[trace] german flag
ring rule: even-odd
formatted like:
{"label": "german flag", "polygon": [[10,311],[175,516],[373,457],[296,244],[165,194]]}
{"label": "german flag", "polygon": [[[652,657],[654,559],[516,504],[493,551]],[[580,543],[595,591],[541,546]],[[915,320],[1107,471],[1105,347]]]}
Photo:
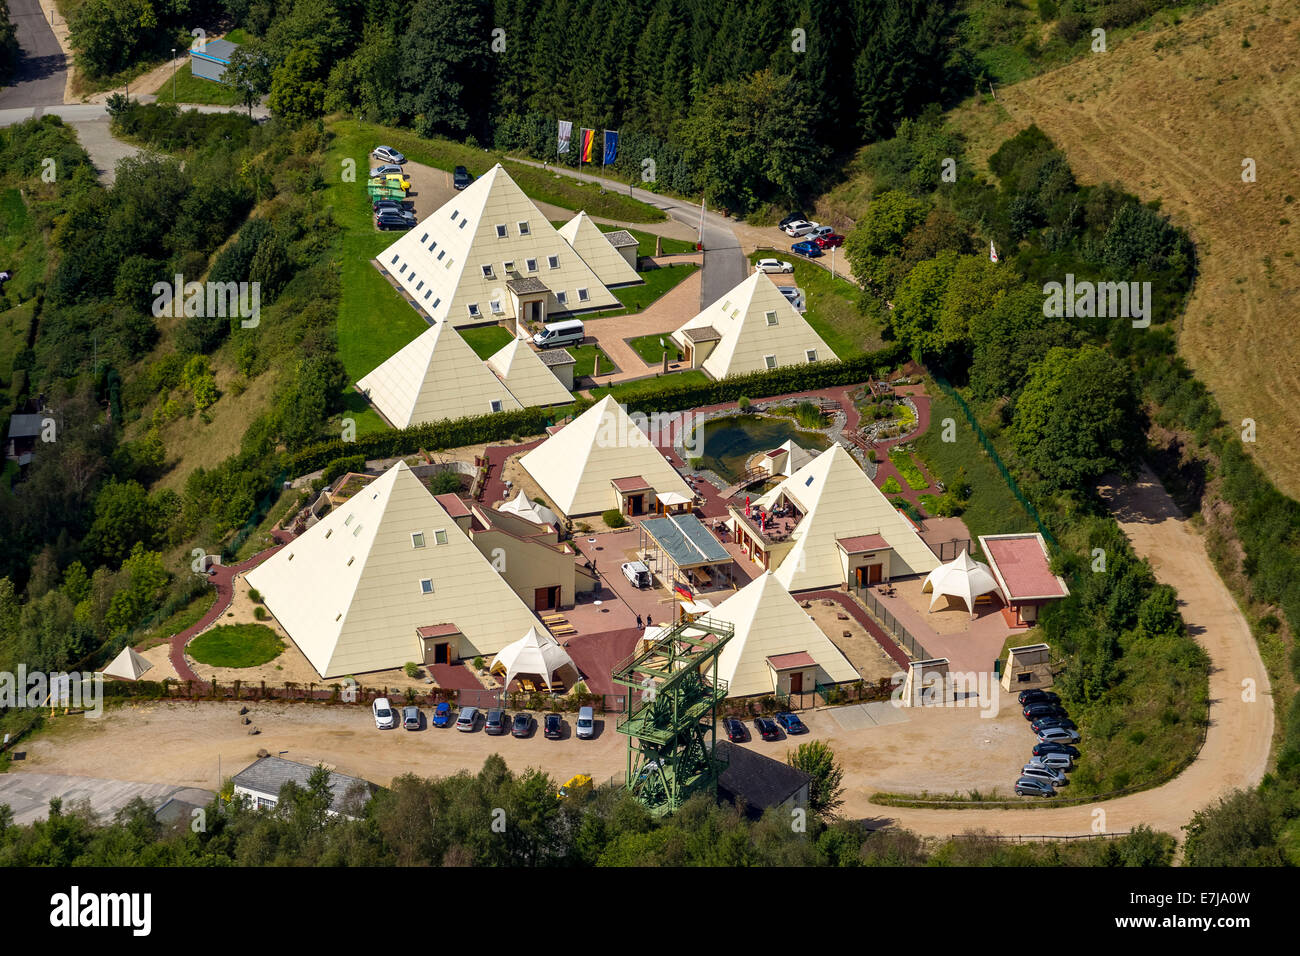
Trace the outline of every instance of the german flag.
{"label": "german flag", "polygon": [[581,145],[580,158],[583,163],[593,162],[594,158],[594,141],[595,129],[583,128],[581,131]]}

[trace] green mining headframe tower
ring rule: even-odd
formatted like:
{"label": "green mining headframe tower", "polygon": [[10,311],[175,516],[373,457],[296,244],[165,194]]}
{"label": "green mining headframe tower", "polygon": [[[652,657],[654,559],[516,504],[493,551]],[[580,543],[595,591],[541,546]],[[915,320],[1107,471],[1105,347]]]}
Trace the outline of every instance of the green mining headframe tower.
{"label": "green mining headframe tower", "polygon": [[717,677],[718,657],[735,632],[732,625],[702,617],[692,621],[682,620],[613,669],[613,681],[628,688],[629,710],[618,720],[617,729],[628,737],[627,786],[653,814],[675,812],[691,794],[704,789],[715,791],[721,763],[713,755],[716,738],[715,708],[727,695],[727,683]]}

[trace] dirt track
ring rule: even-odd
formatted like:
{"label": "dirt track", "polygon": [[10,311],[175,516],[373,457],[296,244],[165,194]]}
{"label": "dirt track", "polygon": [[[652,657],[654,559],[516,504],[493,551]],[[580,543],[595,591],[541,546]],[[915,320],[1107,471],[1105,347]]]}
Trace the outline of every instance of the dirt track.
{"label": "dirt track", "polygon": [[[1101,803],[1061,809],[934,811],[878,807],[877,814],[926,835],[946,835],[977,827],[1006,833],[1063,835],[1093,832],[1096,811],[1105,810],[1101,829],[1124,832],[1141,823],[1178,836],[1192,814],[1233,789],[1255,785],[1266,771],[1274,725],[1273,705],[1269,681],[1252,634],[1233,599],[1211,566],[1202,538],[1183,519],[1153,474],[1145,470],[1136,483],[1121,490],[1103,489],[1137,553],[1150,559],[1158,579],[1178,588],[1183,618],[1212,661],[1210,680],[1210,728],[1197,762],[1173,781],[1156,789]],[[1243,702],[1243,681],[1254,681],[1255,702]]]}

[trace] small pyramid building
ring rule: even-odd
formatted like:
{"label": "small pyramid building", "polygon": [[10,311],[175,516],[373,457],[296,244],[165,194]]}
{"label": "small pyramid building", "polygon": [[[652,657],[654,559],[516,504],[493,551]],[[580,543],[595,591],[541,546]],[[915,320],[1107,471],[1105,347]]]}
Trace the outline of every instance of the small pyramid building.
{"label": "small pyramid building", "polygon": [[568,517],[596,514],[614,508],[633,515],[650,511],[656,494],[673,491],[692,499],[694,492],[612,396],[607,396],[520,459],[520,465],[535,480],[560,513]]}
{"label": "small pyramid building", "polygon": [[505,318],[539,321],[574,312],[618,307],[619,303],[588,264],[556,230],[499,163],[385,249],[374,261],[398,285],[430,323],[447,321],[456,326],[494,323]]}
{"label": "small pyramid building", "polygon": [[514,499],[501,505],[497,510],[503,513],[512,514],[538,525],[550,525],[554,527],[559,527],[559,518],[551,509],[529,499],[522,488]]}
{"label": "small pyramid building", "polygon": [[785,553],[773,574],[790,591],[837,586],[848,581],[855,555],[869,553],[887,559],[882,578],[931,572],[941,563],[906,517],[898,511],[843,447],[836,443],[758,499],[755,504],[767,510],[791,503],[801,516],[789,536],[794,545]]}
{"label": "small pyramid building", "polygon": [[606,286],[617,286],[643,282],[642,277],[584,211],[580,211],[569,221],[559,228],[558,232],[582,258]]}
{"label": "small pyramid building", "polygon": [[150,662],[132,648],[127,646],[102,672],[104,676],[133,681],[137,680],[153,666]]}
{"label": "small pyramid building", "polygon": [[445,419],[452,419],[518,409],[523,407],[502,381],[481,361],[469,345],[449,323],[439,322],[432,326],[360,380],[356,386],[395,428]]}
{"label": "small pyramid building", "polygon": [[767,274],[755,271],[749,277],[673,332],[672,337],[692,368],[701,368],[714,379],[795,364],[834,360],[835,354],[786,298]]}
{"label": "small pyramid building", "polygon": [[261,591],[267,607],[324,679],[398,667],[409,661],[432,663],[431,640],[453,643],[448,659],[496,653],[540,622],[405,463],[399,462],[245,576],[251,586]]}
{"label": "small pyramid building", "polygon": [[533,349],[523,340],[515,338],[507,345],[487,359],[487,365],[505,385],[520,405],[526,407],[566,404],[574,400],[572,395]]}
{"label": "small pyramid building", "polygon": [[719,656],[719,676],[729,682],[728,696],[736,696],[790,692],[790,674],[798,674],[796,690],[812,691],[814,681],[825,684],[856,680],[860,676],[840,651],[772,573],[765,572],[707,614],[710,620],[720,620],[731,624],[736,631]]}

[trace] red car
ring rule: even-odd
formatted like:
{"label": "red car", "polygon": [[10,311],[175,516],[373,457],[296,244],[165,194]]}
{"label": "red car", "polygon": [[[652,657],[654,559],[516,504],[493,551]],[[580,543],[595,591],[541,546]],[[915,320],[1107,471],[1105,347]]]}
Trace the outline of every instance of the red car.
{"label": "red car", "polygon": [[828,235],[818,237],[814,240],[820,248],[838,247],[843,245],[845,238],[843,235],[833,233]]}

